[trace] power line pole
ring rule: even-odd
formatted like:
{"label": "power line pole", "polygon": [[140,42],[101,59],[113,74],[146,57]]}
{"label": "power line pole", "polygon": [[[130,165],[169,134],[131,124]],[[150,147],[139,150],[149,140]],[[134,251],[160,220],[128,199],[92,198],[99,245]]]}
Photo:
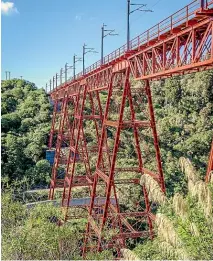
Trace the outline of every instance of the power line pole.
{"label": "power line pole", "polygon": [[50,93],[52,89],[51,87],[51,84],[52,82],[50,78],[49,84],[50,88]]}
{"label": "power line pole", "polygon": [[65,63],[65,82],[67,82],[67,67],[68,63]]}
{"label": "power line pole", "polygon": [[54,91],[55,83],[55,77],[53,76],[52,84],[53,88]]}
{"label": "power line pole", "polygon": [[56,87],[57,89],[58,81],[58,74],[57,72],[55,76],[56,83]]}
{"label": "power line pole", "polygon": [[10,80],[10,71],[5,71],[6,76],[6,80]]}
{"label": "power line pole", "polygon": [[127,0],[127,50],[129,50],[129,46],[130,36],[130,0]]}
{"label": "power line pole", "polygon": [[65,71],[64,69],[65,75],[65,81],[66,83],[68,79],[67,74],[68,76],[68,71],[69,69],[73,69],[73,66],[68,66],[68,63],[66,63],[65,66]]}
{"label": "power line pole", "polygon": [[[104,52],[103,54],[104,50],[104,38],[109,35],[112,36],[119,35],[112,32],[115,32],[115,30],[106,30],[105,27],[108,26],[103,23],[103,26],[101,28],[101,33],[102,31],[101,36],[101,66],[103,63]],[[106,35],[105,32],[108,32]]]}
{"label": "power line pole", "polygon": [[203,9],[207,8],[207,6],[208,0],[201,0],[201,8]]}
{"label": "power line pole", "polygon": [[93,49],[95,48],[89,48],[85,46],[87,46],[84,42],[83,49],[83,76],[85,73],[85,55],[90,52],[93,53],[99,53]]}
{"label": "power line pole", "polygon": [[46,94],[48,89],[48,84],[46,82]]}
{"label": "power line pole", "polygon": [[73,78],[75,81],[75,76],[76,64],[78,61],[82,61],[82,58],[78,57],[76,57],[78,56],[74,54],[73,59]]}
{"label": "power line pole", "polygon": [[63,68],[61,68],[60,71],[60,86],[62,83],[62,78],[63,72]]}
{"label": "power line pole", "polygon": [[[130,47],[130,14],[134,13],[135,11],[148,12],[153,12],[152,10],[148,9],[140,9],[147,6],[145,5],[147,4],[131,4],[131,0],[127,0],[127,51],[129,51]],[[137,8],[131,11],[131,6],[138,6]]]}

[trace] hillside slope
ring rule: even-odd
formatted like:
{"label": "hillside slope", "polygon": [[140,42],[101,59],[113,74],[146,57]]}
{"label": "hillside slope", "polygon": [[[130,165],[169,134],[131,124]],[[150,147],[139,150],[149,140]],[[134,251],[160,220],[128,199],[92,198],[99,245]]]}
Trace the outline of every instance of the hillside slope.
{"label": "hillside slope", "polygon": [[37,89],[34,84],[24,80],[14,79],[13,80],[3,81],[1,89],[2,95],[1,101],[2,119],[1,123],[2,133],[2,177],[10,183],[15,181],[27,180],[30,186],[41,184],[48,184],[49,176],[49,165],[44,159],[50,125],[51,120],[50,115],[50,106],[47,95],[43,89]]}
{"label": "hillside slope", "polygon": [[197,170],[201,178],[205,177],[207,165],[213,133],[213,70],[182,76],[167,79],[160,82],[153,82],[152,90],[155,113],[156,117],[158,134],[160,142],[161,153],[166,183],[167,191],[170,195],[176,192],[182,192],[186,187],[186,181],[181,173],[178,163],[178,159],[181,157],[189,158]]}

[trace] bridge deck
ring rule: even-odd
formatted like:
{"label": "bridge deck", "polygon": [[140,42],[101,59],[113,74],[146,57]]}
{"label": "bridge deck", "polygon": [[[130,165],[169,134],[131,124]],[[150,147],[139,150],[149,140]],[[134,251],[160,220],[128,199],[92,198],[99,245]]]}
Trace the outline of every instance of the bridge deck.
{"label": "bridge deck", "polygon": [[205,19],[209,16],[213,15],[212,12],[213,4],[213,0],[207,0],[203,10],[201,7],[201,0],[195,0],[189,4],[175,13],[131,40],[130,43],[130,48],[131,49],[127,50],[127,44],[125,44],[111,53],[104,57],[102,65],[100,60],[96,62],[87,68],[85,69],[85,73],[83,76],[83,72],[78,73],[74,79],[73,77],[50,92],[50,94],[58,91],[86,78],[91,75],[108,67],[136,53],[143,49],[145,47],[153,45],[157,42],[163,41],[164,39],[189,27]]}

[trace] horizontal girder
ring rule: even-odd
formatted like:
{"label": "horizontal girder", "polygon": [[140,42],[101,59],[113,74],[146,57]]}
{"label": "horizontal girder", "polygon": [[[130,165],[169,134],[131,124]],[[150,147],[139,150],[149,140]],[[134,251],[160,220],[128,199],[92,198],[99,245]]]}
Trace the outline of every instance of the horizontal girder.
{"label": "horizontal girder", "polygon": [[74,79],[59,86],[50,93],[53,100],[57,100],[63,99],[65,90],[67,90],[69,96],[76,96],[81,85],[87,83],[89,91],[101,90],[108,89],[112,71],[125,69],[127,65],[127,58],[131,66],[131,72],[136,79],[158,79],[186,73],[199,71],[199,70],[211,68],[213,64],[213,39],[212,35],[213,27],[212,23],[213,9],[213,0],[208,0],[203,9],[200,0],[196,0],[191,3],[135,38],[130,43],[130,51],[127,52],[126,44],[105,57],[103,66],[99,61],[87,68],[84,75],[80,73]]}

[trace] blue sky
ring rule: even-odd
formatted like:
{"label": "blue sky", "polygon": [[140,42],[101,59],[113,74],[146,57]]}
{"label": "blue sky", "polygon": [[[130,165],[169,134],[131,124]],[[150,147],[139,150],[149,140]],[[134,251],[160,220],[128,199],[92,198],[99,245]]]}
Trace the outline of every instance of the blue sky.
{"label": "blue sky", "polygon": [[[88,46],[96,49],[100,53],[96,54],[87,54],[86,59],[86,67],[100,59],[101,27],[103,23],[107,24],[108,29],[115,29],[119,36],[109,37],[105,37],[105,42],[104,54],[106,55],[124,44],[126,40],[126,0],[10,0],[6,1],[2,1],[2,24],[1,28],[2,32],[2,79],[5,79],[5,71],[11,71],[11,77],[19,78],[21,75],[25,79],[36,83],[37,87],[43,87],[56,72],[59,72],[60,68],[64,66],[65,62],[72,63],[73,54],[82,55],[82,46],[85,42]],[[136,12],[131,15],[131,38],[136,36],[186,5],[191,2],[188,0],[181,0],[177,1],[165,0],[132,0],[132,3],[147,3],[147,8],[153,9],[154,13],[148,13]],[[82,64],[78,63],[77,68],[77,72],[81,71]],[[73,73],[70,71],[69,76]]]}

